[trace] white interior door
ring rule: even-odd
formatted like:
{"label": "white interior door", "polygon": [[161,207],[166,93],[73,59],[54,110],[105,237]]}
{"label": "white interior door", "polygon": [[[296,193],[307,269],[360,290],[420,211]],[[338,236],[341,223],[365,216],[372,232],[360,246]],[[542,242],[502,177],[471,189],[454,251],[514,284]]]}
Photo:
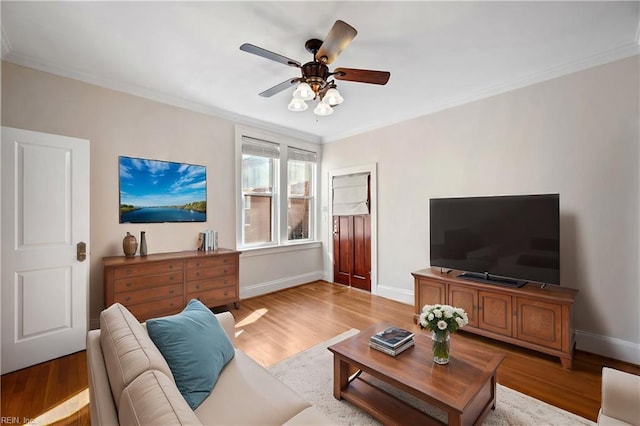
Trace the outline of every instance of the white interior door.
{"label": "white interior door", "polygon": [[[2,127],[1,222],[1,317],[2,321],[1,374],[6,373],[85,349],[87,325],[89,261],[89,141],[80,139]],[[85,259],[78,251],[78,242],[86,244]]]}

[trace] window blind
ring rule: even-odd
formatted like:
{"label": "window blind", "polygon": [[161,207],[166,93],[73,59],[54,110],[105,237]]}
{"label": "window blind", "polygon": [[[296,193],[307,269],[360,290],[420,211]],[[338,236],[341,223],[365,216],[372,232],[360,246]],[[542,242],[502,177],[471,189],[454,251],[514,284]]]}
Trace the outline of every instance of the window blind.
{"label": "window blind", "polygon": [[258,139],[242,136],[242,154],[257,156],[269,158],[276,158],[276,159],[280,157],[280,148],[278,144]]}
{"label": "window blind", "polygon": [[288,147],[288,160],[311,162],[313,163],[317,162],[317,155],[315,152],[303,150],[298,148]]}
{"label": "window blind", "polygon": [[332,183],[333,199],[333,215],[356,215],[369,214],[369,173],[340,176],[335,176]]}

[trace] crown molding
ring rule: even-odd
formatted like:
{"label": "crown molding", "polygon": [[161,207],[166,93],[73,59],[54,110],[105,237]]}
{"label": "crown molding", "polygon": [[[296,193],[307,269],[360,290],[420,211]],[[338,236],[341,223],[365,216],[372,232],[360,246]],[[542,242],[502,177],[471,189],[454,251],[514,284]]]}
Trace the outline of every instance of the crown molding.
{"label": "crown molding", "polygon": [[373,127],[353,129],[353,131],[321,139],[323,143],[333,142],[363,133],[375,130],[428,115],[448,109],[504,93],[510,91],[522,88],[609,63],[636,55],[640,55],[640,44],[634,41],[615,48],[584,58],[558,66],[552,67],[521,78],[510,80],[457,97],[452,97],[436,104],[430,105],[413,115],[397,120],[380,121]]}
{"label": "crown molding", "polygon": [[372,131],[476,101],[594,67],[636,55],[640,55],[640,25],[635,40],[615,48],[558,66],[553,67],[517,79],[509,80],[457,97],[452,97],[441,102],[429,105],[413,114],[400,119],[380,120],[373,126],[354,128],[348,132],[322,137],[227,111],[220,108],[209,106],[146,88],[102,78],[82,71],[70,69],[47,63],[26,55],[21,55],[12,50],[10,42],[2,29],[2,42],[3,60],[19,65],[109,89],[137,96],[162,103],[229,120],[235,123],[248,125],[312,143],[330,143],[360,134]]}
{"label": "crown molding", "polygon": [[270,123],[224,110],[219,108],[206,105],[136,85],[128,84],[100,77],[81,71],[59,66],[25,55],[9,52],[3,60],[18,65],[63,77],[80,81],[89,84],[158,102],[231,121],[235,124],[245,124],[301,140],[317,144],[321,143],[321,138],[315,135]]}

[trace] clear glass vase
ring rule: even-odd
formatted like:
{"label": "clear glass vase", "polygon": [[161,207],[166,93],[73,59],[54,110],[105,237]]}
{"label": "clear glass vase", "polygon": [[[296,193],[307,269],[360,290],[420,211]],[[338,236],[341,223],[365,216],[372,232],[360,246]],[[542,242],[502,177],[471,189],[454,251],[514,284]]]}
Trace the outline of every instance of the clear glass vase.
{"label": "clear glass vase", "polygon": [[447,329],[443,331],[433,331],[431,336],[432,340],[432,345],[433,361],[438,364],[448,364],[450,357],[450,333]]}

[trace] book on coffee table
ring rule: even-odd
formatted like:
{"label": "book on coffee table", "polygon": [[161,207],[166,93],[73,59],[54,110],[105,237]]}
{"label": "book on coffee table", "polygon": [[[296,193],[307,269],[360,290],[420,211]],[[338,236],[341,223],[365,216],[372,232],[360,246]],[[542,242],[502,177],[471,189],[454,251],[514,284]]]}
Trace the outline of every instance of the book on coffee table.
{"label": "book on coffee table", "polygon": [[371,342],[384,347],[388,349],[395,350],[409,341],[413,341],[414,333],[398,327],[392,326],[371,336],[370,340]]}
{"label": "book on coffee table", "polygon": [[385,353],[392,356],[396,356],[415,345],[415,341],[412,338],[406,342],[395,349],[391,349],[385,346],[376,343],[370,340],[369,346],[372,348]]}

